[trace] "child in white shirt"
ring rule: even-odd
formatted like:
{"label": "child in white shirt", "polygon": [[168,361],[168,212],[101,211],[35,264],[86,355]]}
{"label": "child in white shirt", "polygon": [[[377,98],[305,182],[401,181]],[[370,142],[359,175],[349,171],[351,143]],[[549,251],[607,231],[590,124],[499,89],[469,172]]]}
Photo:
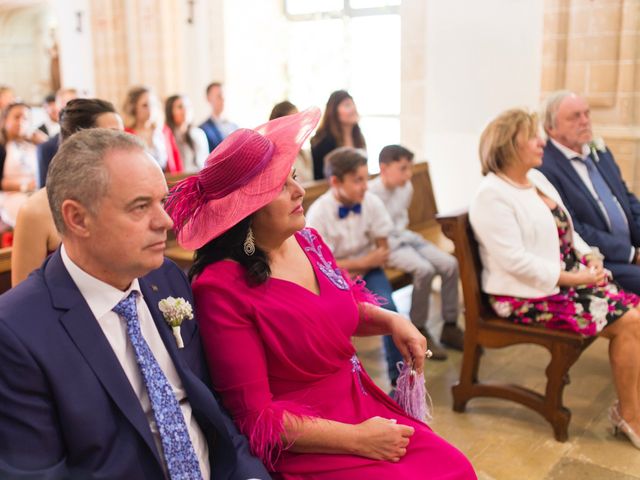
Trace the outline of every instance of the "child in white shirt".
{"label": "child in white shirt", "polygon": [[446,358],[446,352],[442,349],[438,349],[427,327],[432,280],[436,275],[440,275],[442,280],[441,295],[441,309],[444,325],[440,339],[443,344],[458,350],[463,350],[463,332],[457,325],[459,311],[458,288],[459,275],[457,260],[451,255],[444,252],[415,232],[408,230],[408,210],[413,194],[413,187],[411,182],[413,153],[400,145],[388,145],[381,150],[379,158],[381,172],[379,176],[368,183],[370,191],[380,198],[390,215],[394,224],[389,236],[390,251],[388,264],[393,267],[410,273],[413,278],[413,292],[410,314],[411,322],[428,338],[431,351],[442,359]]}
{"label": "child in white shirt", "polygon": [[[340,147],[325,157],[325,175],[332,187],[311,205],[306,216],[307,224],[317,230],[332,251],[339,267],[349,270],[350,275],[361,275],[369,290],[384,298],[388,302],[382,307],[397,312],[392,296],[392,288],[382,268],[389,257],[387,237],[393,228],[392,221],[380,199],[366,191],[368,178],[367,159],[363,152],[350,147]],[[384,336],[384,344],[389,376],[393,386],[399,374],[395,364],[403,358],[390,336]]]}

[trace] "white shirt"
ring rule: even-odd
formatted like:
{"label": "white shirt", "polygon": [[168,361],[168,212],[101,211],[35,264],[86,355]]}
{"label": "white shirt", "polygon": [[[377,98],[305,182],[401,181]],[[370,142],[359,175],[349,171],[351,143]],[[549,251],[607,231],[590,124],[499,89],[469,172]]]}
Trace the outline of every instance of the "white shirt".
{"label": "white shirt", "polygon": [[411,181],[407,181],[404,185],[390,189],[385,186],[380,175],[368,182],[369,191],[382,200],[389,214],[394,225],[394,229],[393,234],[399,234],[408,228],[409,222],[408,210],[413,196],[413,186]]}
{"label": "white shirt", "polygon": [[209,154],[209,149],[207,137],[203,130],[197,127],[191,126],[189,129],[189,134],[193,142],[194,148],[192,149],[187,143],[184,137],[180,134],[176,136],[176,143],[179,150],[182,161],[184,171],[188,173],[197,172],[202,169]]}
{"label": "white shirt", "polygon": [[[61,251],[61,256],[65,267],[87,303],[114,352],[139,401],[148,421],[157,448],[164,459],[160,435],[153,414],[147,390],[141,373],[136,361],[135,353],[127,335],[126,322],[111,310],[133,291],[137,291],[136,302],[139,321],[142,334],[163,372],[167,378],[178,401],[188,429],[190,438],[199,461],[201,472],[204,479],[210,478],[209,452],[206,440],[194,417],[180,378],[161,338],[148,307],[142,296],[139,285],[138,278],[134,280],[125,293],[86,273],[70,259],[63,244]],[[168,478],[166,465],[162,465]]]}
{"label": "white shirt", "polygon": [[308,225],[316,229],[320,234],[333,253],[336,259],[344,259],[357,258],[363,256],[375,248],[375,240],[379,238],[387,238],[393,229],[393,224],[382,201],[373,194],[366,192],[361,205],[361,214],[356,214],[351,211],[345,218],[339,219],[338,210],[341,204],[335,197],[333,191],[329,190],[315,201],[310,207],[306,217]]}
{"label": "white shirt", "polygon": [[[581,155],[551,138],[548,138],[552,143],[570,162],[572,166],[597,203],[606,221],[609,228],[611,228],[610,220],[605,208],[596,191],[589,175],[588,169],[584,162],[590,153],[590,149],[588,145],[584,143]],[[628,226],[628,221],[625,213],[617,198],[612,194],[613,200],[622,213],[622,217]],[[630,261],[631,263],[635,255],[635,248],[631,246]]]}

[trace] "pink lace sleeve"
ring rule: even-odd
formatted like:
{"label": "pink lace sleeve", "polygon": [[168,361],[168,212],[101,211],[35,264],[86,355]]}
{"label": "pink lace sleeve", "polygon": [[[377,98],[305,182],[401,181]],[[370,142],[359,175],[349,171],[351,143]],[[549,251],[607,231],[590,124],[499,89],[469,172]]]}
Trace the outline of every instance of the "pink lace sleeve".
{"label": "pink lace sleeve", "polygon": [[352,278],[348,271],[339,267],[330,249],[324,242],[318,232],[312,228],[305,228],[298,233],[303,237],[307,245],[304,249],[312,253],[316,260],[319,269],[333,282],[335,286],[343,290],[350,290],[357,304],[358,303],[369,303],[378,306],[385,304],[386,300],[367,289],[364,280],[359,276]]}
{"label": "pink lace sleeve", "polygon": [[308,407],[294,402],[274,401],[270,390],[264,344],[254,322],[255,316],[251,308],[250,291],[243,282],[243,278],[234,277],[212,266],[200,275],[193,285],[196,308],[196,317],[200,328],[202,341],[213,386],[241,432],[247,436],[253,454],[260,458],[267,468],[272,470],[281,452],[290,446],[295,439],[286,437],[285,416],[296,418],[312,417],[313,413]]}

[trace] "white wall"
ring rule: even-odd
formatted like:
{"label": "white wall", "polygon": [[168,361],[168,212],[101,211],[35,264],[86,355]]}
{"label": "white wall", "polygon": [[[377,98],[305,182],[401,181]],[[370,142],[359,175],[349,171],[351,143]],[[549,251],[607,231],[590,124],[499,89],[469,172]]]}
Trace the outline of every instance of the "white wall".
{"label": "white wall", "polygon": [[537,108],[540,94],[543,17],[543,2],[526,0],[486,0],[479,2],[463,0],[427,0],[426,15],[427,19],[425,56],[426,62],[425,148],[440,212],[467,206],[481,179],[477,148],[479,136],[486,124],[500,112],[511,107]]}
{"label": "white wall", "polygon": [[60,60],[61,82],[62,87],[76,88],[91,96],[95,93],[94,66],[92,43],[89,0],[54,0],[53,5],[58,27],[58,35],[60,51]]}

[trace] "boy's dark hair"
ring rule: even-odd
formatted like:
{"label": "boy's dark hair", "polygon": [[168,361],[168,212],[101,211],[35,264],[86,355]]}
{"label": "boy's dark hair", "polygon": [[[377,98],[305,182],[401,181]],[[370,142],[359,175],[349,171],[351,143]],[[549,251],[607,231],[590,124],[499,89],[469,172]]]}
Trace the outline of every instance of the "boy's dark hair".
{"label": "boy's dark hair", "polygon": [[367,158],[363,150],[350,147],[341,147],[332,151],[325,157],[324,164],[324,174],[327,179],[335,175],[341,182],[346,174],[356,172],[359,167],[367,164]]}
{"label": "boy's dark hair", "polygon": [[400,145],[394,144],[385,146],[380,152],[379,157],[379,164],[389,164],[395,161],[398,161],[406,157],[409,161],[413,161],[414,155],[411,151]]}

